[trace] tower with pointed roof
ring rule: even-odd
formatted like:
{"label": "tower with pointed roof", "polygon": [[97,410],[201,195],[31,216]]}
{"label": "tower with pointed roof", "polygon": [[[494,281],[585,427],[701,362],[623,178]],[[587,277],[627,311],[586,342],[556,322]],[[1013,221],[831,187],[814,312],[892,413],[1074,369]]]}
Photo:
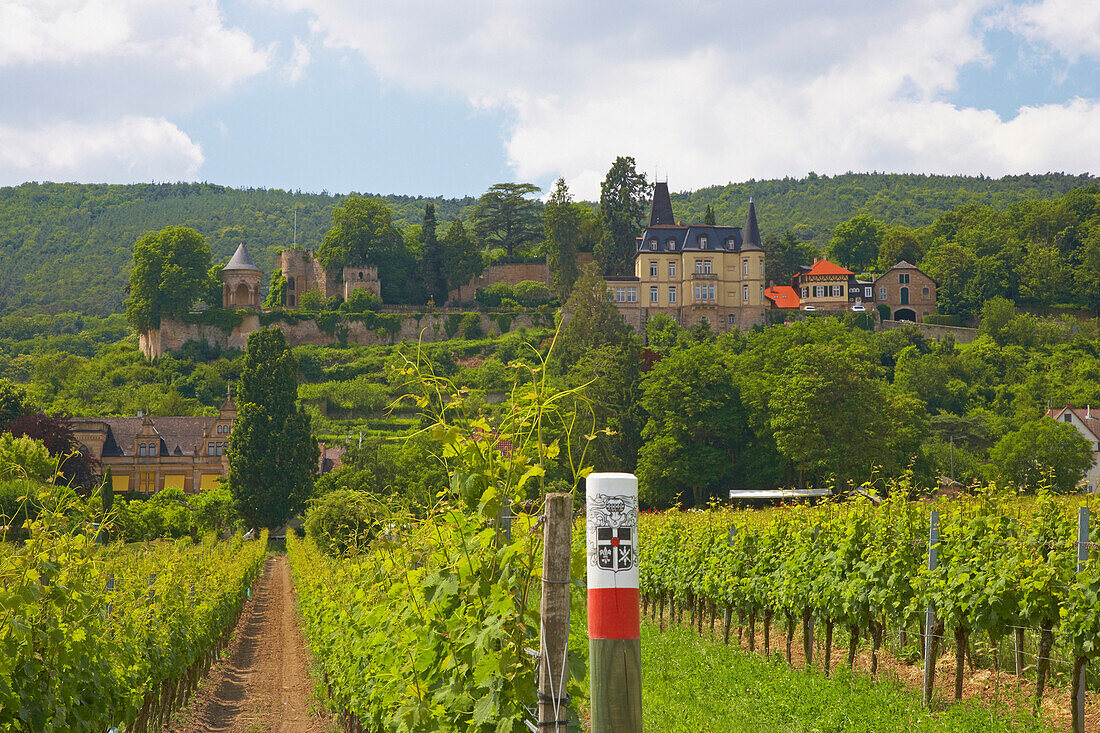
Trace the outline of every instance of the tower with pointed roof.
{"label": "tower with pointed roof", "polygon": [[254,310],[258,310],[261,304],[260,295],[261,270],[253,261],[243,242],[238,247],[229,262],[221,271],[223,286],[223,306],[227,308]]}

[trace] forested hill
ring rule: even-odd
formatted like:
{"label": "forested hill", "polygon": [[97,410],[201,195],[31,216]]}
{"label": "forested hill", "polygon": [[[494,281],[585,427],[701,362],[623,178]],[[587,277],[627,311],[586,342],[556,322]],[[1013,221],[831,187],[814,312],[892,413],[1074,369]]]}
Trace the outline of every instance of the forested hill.
{"label": "forested hill", "polygon": [[[270,273],[277,251],[292,244],[296,211],[299,246],[316,247],[329,227],[332,209],[347,196],[262,189],[236,189],[203,183],[113,185],[32,183],[0,189],[0,315],[70,312],[104,315],[122,310],[133,243],[141,234],[171,225],[191,226],[207,238],[216,262],[226,262],[238,244],[245,243],[261,268]],[[714,208],[718,224],[743,224],[749,198],[754,198],[764,232],[780,233],[789,229],[802,239],[824,245],[833,226],[863,212],[887,223],[921,226],[931,223],[939,214],[971,202],[999,207],[1021,200],[1052,198],[1097,180],[1093,177],[1053,174],[1016,176],[999,179],[946,176],[879,174],[849,174],[830,178],[811,174],[806,178],[746,182],[673,195],[676,216],[685,221],[702,221],[707,204]],[[420,222],[426,202],[434,202],[441,222],[468,215],[475,198],[449,199],[386,195],[398,228]]]}
{"label": "forested hill", "polygon": [[717,224],[743,226],[746,217],[749,197],[755,201],[762,231],[779,234],[789,230],[801,240],[815,243],[824,248],[835,225],[863,213],[884,223],[920,227],[930,224],[943,213],[968,204],[986,205],[999,209],[1022,200],[1056,198],[1073,189],[1099,181],[1095,176],[1056,173],[1012,176],[1001,178],[926,175],[920,174],[851,173],[831,177],[811,175],[802,179],[783,178],[709,187],[671,196],[676,217],[685,222],[702,222],[708,204],[713,207]]}
{"label": "forested hill", "polygon": [[[259,266],[270,274],[278,250],[292,245],[296,211],[298,245],[316,249],[331,224],[332,209],[348,196],[261,189],[237,189],[203,183],[150,184],[123,185],[30,183],[0,189],[0,315],[71,312],[105,315],[122,310],[134,241],[144,233],[172,225],[190,226],[205,236],[211,248],[214,262],[225,263],[239,244],[244,242]],[[450,199],[384,195],[398,228],[421,221],[426,203],[434,201],[440,221],[452,220],[474,205],[474,198]]]}

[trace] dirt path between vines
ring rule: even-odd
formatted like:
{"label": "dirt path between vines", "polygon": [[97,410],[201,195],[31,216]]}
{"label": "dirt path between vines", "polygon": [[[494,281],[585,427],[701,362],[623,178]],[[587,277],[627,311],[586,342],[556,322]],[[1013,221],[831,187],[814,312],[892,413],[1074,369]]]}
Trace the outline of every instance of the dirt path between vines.
{"label": "dirt path between vines", "polygon": [[311,696],[313,684],[308,671],[309,654],[298,626],[292,582],[286,556],[277,555],[269,557],[252,599],[247,602],[227,654],[214,666],[190,703],[176,718],[168,729],[172,733],[326,733],[334,729],[331,720]]}

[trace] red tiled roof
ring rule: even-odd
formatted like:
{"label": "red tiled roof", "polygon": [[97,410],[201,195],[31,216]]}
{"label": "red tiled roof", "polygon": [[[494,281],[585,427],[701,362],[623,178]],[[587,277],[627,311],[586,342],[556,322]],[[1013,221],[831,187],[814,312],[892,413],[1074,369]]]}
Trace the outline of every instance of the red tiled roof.
{"label": "red tiled roof", "polygon": [[852,275],[852,272],[840,266],[822,259],[814,264],[807,274],[816,275]]}
{"label": "red tiled roof", "polygon": [[776,308],[791,308],[795,309],[799,308],[800,300],[798,295],[792,286],[773,286],[764,291],[765,296],[774,302]]}

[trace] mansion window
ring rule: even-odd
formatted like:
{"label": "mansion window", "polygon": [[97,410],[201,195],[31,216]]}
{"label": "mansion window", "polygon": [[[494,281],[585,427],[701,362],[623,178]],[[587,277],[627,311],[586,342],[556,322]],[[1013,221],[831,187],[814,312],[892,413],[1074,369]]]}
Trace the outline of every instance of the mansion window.
{"label": "mansion window", "polygon": [[699,248],[703,250],[708,249],[708,239],[706,235],[700,235],[698,238]]}
{"label": "mansion window", "polygon": [[922,290],[922,298],[926,300],[929,299],[930,295],[930,289],[927,287],[923,287]]}
{"label": "mansion window", "polygon": [[831,285],[830,288],[830,297],[842,297],[842,287],[838,285]]}
{"label": "mansion window", "polygon": [[879,300],[883,300],[883,301],[887,299],[887,290],[884,286],[879,289]]}
{"label": "mansion window", "polygon": [[760,277],[763,278],[765,277],[765,262],[762,257],[759,261]]}
{"label": "mansion window", "polygon": [[627,287],[627,301],[632,303],[637,302],[637,287]]}
{"label": "mansion window", "polygon": [[864,286],[864,297],[869,299],[873,297],[873,286]]}
{"label": "mansion window", "polygon": [[820,298],[825,297],[825,286],[813,286],[813,298]]}
{"label": "mansion window", "polygon": [[809,297],[809,286],[802,286],[800,292],[800,297],[805,298]]}
{"label": "mansion window", "polygon": [[216,455],[215,450],[215,442],[208,442],[208,451],[207,455],[212,456]]}
{"label": "mansion window", "polygon": [[760,287],[760,302],[763,303],[765,302],[765,297],[764,292],[765,288],[762,284]]}
{"label": "mansion window", "polygon": [[712,274],[712,262],[709,260],[695,260],[695,272],[698,274]]}
{"label": "mansion window", "polygon": [[669,262],[668,265],[669,277],[672,278],[676,277],[677,273],[677,267],[676,262]]}
{"label": "mansion window", "polygon": [[659,299],[658,292],[658,286],[651,286],[650,291],[650,303],[657,303]]}
{"label": "mansion window", "polygon": [[668,297],[669,303],[675,303],[677,300],[677,292],[676,287],[669,287],[668,292]]}
{"label": "mansion window", "polygon": [[716,287],[714,284],[708,285],[702,284],[696,284],[694,289],[696,301],[711,301],[716,300]]}
{"label": "mansion window", "polygon": [[650,261],[650,277],[658,277],[658,261]]}
{"label": "mansion window", "polygon": [[676,240],[673,238],[669,238],[666,242],[666,246],[669,251],[675,251],[677,246]]}
{"label": "mansion window", "polygon": [[147,457],[147,444],[140,444],[139,449],[139,457]]}
{"label": "mansion window", "polygon": [[141,472],[139,475],[139,490],[143,493],[152,493],[155,489],[155,473],[149,472]]}
{"label": "mansion window", "polygon": [[734,325],[736,322],[736,314],[730,312],[727,316],[727,323],[730,325]]}
{"label": "mansion window", "polygon": [[651,238],[648,243],[650,251],[656,251],[657,247],[657,238]]}
{"label": "mansion window", "polygon": [[749,299],[749,289],[748,285],[744,285],[743,288],[743,301],[747,302]]}
{"label": "mansion window", "polygon": [[899,273],[899,284],[908,284],[910,281],[910,277],[909,273]]}
{"label": "mansion window", "polygon": [[742,263],[742,276],[747,277],[749,273],[749,262],[746,258]]}

